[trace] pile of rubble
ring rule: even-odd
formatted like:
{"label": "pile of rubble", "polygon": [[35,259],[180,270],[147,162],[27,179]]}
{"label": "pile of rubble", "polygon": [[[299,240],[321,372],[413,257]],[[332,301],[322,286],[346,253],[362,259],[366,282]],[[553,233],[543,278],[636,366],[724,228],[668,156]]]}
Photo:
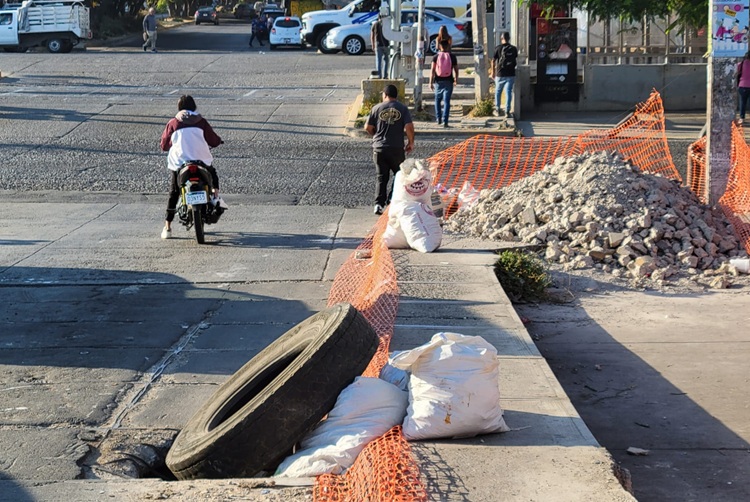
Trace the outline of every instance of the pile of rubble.
{"label": "pile of rubble", "polygon": [[720,289],[729,286],[728,275],[737,275],[736,269],[729,264],[730,258],[746,256],[725,216],[703,205],[692,192],[675,181],[642,172],[626,162],[617,154],[599,152],[558,159],[541,171],[501,189],[483,190],[477,202],[467,208],[462,208],[446,222],[446,230],[502,241],[515,241],[547,247],[544,255],[549,262],[561,264],[566,270],[595,268],[619,278],[641,281],[649,278],[660,285],[668,278],[688,277]]}

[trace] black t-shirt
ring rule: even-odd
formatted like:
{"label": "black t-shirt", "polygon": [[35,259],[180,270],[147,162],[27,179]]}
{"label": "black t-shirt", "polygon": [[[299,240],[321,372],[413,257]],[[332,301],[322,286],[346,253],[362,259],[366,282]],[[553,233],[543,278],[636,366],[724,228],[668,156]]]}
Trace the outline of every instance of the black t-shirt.
{"label": "black t-shirt", "polygon": [[[450,53],[451,63],[451,72],[449,76],[443,77],[440,76],[435,73],[435,77],[433,79],[434,82],[443,82],[447,81],[449,82],[453,82],[454,76],[454,69],[457,68],[458,64],[457,58],[455,54]],[[438,57],[440,53],[433,55],[432,63],[436,68]]]}
{"label": "black t-shirt", "polygon": [[516,69],[518,51],[516,47],[508,43],[506,44],[502,44],[496,47],[495,52],[493,56],[495,72],[495,77],[510,77],[516,75],[515,69]]}
{"label": "black t-shirt", "polygon": [[385,38],[382,31],[382,20],[378,20],[372,24],[371,28],[371,32],[374,34],[375,42],[378,46],[383,47],[388,45],[388,41]]}
{"label": "black t-shirt", "polygon": [[368,118],[367,125],[375,126],[375,133],[373,137],[373,150],[380,151],[387,148],[404,148],[404,129],[407,124],[412,123],[412,119],[409,111],[407,107],[399,101],[394,100],[380,103],[373,108]]}

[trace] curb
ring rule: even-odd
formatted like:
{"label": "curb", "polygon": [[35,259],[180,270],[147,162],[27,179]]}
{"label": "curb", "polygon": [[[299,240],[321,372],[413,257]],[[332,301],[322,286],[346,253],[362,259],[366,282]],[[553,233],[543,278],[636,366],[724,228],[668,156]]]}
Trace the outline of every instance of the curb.
{"label": "curb", "polygon": [[[419,138],[444,139],[453,137],[466,138],[481,135],[491,135],[507,137],[516,137],[521,132],[516,128],[515,119],[508,119],[509,127],[501,129],[504,119],[495,117],[488,117],[484,120],[486,125],[480,127],[472,126],[465,127],[457,126],[447,129],[438,126],[431,122],[415,121],[415,133]],[[356,126],[359,111],[363,102],[363,94],[359,94],[351,106],[343,133],[344,135],[355,138],[370,138],[369,134],[361,127]],[[473,121],[477,119],[467,118],[463,120]]]}

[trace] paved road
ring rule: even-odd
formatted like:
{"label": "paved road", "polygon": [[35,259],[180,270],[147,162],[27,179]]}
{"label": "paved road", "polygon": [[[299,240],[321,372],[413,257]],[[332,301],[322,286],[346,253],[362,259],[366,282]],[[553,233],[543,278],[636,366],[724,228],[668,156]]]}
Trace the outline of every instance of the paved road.
{"label": "paved road", "polygon": [[[217,26],[191,25],[159,34],[160,53],[142,53],[138,40],[130,41],[131,47],[97,48],[65,55],[37,53],[3,55],[0,72],[7,77],[0,81],[0,149],[5,160],[0,190],[67,190],[166,193],[165,155],[158,150],[158,139],[167,120],[176,112],[176,100],[184,92],[195,96],[200,109],[227,143],[214,152],[225,192],[250,195],[254,203],[272,203],[353,206],[369,205],[372,201],[373,170],[368,141],[344,137],[341,133],[346,115],[372,62],[369,56],[323,55],[310,50],[259,51],[247,48],[247,24],[234,22]],[[428,156],[446,147],[447,142],[419,142],[417,155]]]}
{"label": "paved road", "polygon": [[[135,39],[130,47],[98,48],[66,55],[39,53],[9,54],[0,61],[0,134],[2,210],[5,214],[0,229],[0,411],[0,500],[24,500],[23,491],[10,480],[33,481],[132,475],[133,463],[119,463],[118,448],[132,453],[144,444],[164,446],[219,383],[289,327],[325,306],[332,275],[376,219],[368,209],[374,176],[368,142],[342,136],[344,120],[371,59],[320,55],[310,51],[251,52],[245,48],[247,24],[189,27],[160,34],[160,53],[143,53]],[[227,143],[215,152],[227,201],[232,207],[217,227],[207,228],[207,246],[197,246],[189,234],[177,228],[174,241],[160,241],[167,172],[157,141],[166,121],[175,113],[178,95],[190,93]],[[195,49],[206,40],[214,47],[227,42],[224,51]]]}

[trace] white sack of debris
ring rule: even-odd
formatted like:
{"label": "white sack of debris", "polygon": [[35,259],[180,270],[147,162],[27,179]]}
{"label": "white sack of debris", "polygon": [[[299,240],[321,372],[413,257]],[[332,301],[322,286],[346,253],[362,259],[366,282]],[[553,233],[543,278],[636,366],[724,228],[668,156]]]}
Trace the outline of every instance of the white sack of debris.
{"label": "white sack of debris", "polygon": [[499,366],[496,349],[480,336],[468,336],[456,333],[445,332],[435,334],[429,342],[417,348],[394,353],[389,362],[392,366],[409,372],[409,406],[403,424],[403,433],[407,440],[418,440],[434,438],[464,438],[483,434],[508,431],[499,402],[500,397],[498,384]]}
{"label": "white sack of debris", "polygon": [[311,477],[329,473],[340,474],[350,467],[367,444],[403,421],[408,403],[408,394],[390,383],[378,378],[357,377],[353,382],[341,392],[334,407],[325,419],[301,441],[299,450],[284,460],[277,469],[275,476],[290,477]]}

